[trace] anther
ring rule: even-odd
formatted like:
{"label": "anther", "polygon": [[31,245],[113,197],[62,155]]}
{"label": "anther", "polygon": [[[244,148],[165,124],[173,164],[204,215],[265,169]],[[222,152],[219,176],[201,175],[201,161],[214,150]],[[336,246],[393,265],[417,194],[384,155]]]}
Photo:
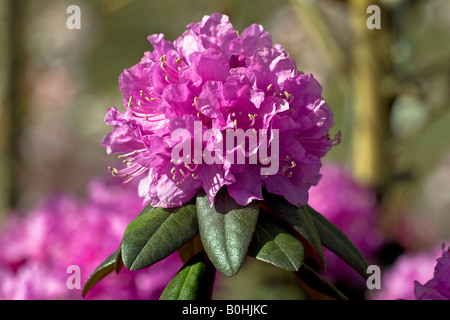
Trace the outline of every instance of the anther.
{"label": "anther", "polygon": [[116,168],[108,167],[108,170],[114,175],[118,175],[119,173],[119,172]]}
{"label": "anther", "polygon": [[134,97],[130,96],[128,104],[128,106],[131,110],[133,107],[133,98]]}

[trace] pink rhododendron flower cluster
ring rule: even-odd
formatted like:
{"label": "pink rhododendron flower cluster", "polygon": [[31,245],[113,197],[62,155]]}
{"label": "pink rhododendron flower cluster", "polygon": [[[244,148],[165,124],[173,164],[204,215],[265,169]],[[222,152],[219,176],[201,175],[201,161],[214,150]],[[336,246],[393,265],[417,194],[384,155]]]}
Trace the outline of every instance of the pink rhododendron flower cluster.
{"label": "pink rhododendron flower cluster", "polygon": [[434,269],[434,275],[432,279],[428,281],[423,285],[418,281],[414,281],[414,293],[417,300],[450,300],[450,248],[443,251],[442,256],[437,259],[437,263]]}
{"label": "pink rhododendron flower cluster", "polygon": [[416,298],[414,292],[415,281],[420,283],[424,283],[433,277],[433,269],[436,264],[436,259],[441,254],[442,250],[441,245],[437,245],[427,250],[419,251],[407,251],[398,257],[395,261],[393,265],[382,271],[381,284],[381,290],[374,290],[369,293],[369,298],[376,300],[395,300],[399,299],[408,300],[415,300]]}
{"label": "pink rhododendron flower cluster", "polygon": [[[340,138],[329,139],[329,130],[334,124],[332,114],[328,105],[321,96],[322,88],[312,75],[299,72],[295,62],[280,45],[272,43],[271,35],[258,24],[247,27],[240,36],[224,14],[215,13],[203,18],[201,22],[188,24],[186,31],[173,42],[167,41],[162,34],[150,35],[148,39],[154,47],[153,52],[146,52],[139,63],[123,72],[118,80],[124,99],[125,112],[120,112],[115,108],[109,108],[104,122],[115,127],[105,137],[102,143],[110,154],[119,153],[126,164],[122,169],[111,168],[112,174],[124,177],[126,182],[137,176],[141,177],[139,189],[141,195],[155,207],[171,207],[180,206],[192,199],[201,188],[205,190],[213,205],[216,194],[221,187],[226,186],[230,195],[242,206],[254,199],[262,199],[262,188],[267,188],[268,192],[281,195],[294,205],[300,206],[307,202],[309,188],[318,182],[321,159]],[[267,166],[261,158],[257,163],[234,163],[219,153],[220,162],[208,164],[193,160],[190,164],[173,161],[172,150],[180,141],[171,137],[176,129],[186,129],[195,139],[194,125],[197,121],[201,123],[200,141],[201,151],[218,141],[211,139],[201,140],[207,130],[215,130],[224,134],[226,130],[241,130],[247,133],[266,130],[268,137],[264,146],[269,149],[276,129],[279,134],[278,171],[274,174],[262,175],[260,169]],[[245,146],[237,145],[231,152],[251,153]]]}
{"label": "pink rhododendron flower cluster", "polygon": [[[81,289],[69,289],[66,282],[73,272],[68,273],[68,266],[76,266],[80,268],[81,286],[83,286],[89,276],[101,262],[118,249],[123,233],[127,225],[142,210],[142,204],[134,190],[116,183],[105,183],[95,180],[90,184],[89,197],[83,201],[69,195],[55,195],[49,198],[41,205],[24,216],[13,215],[5,222],[0,233],[0,299],[46,299],[81,299]],[[119,275],[112,273],[102,280],[87,294],[86,299],[158,299],[165,286],[181,267],[181,261],[177,253],[147,269],[135,272],[128,271],[124,267]]]}
{"label": "pink rhododendron flower cluster", "polygon": [[[375,192],[370,188],[357,183],[345,169],[337,164],[330,163],[326,163],[321,171],[322,177],[318,185],[310,188],[310,196],[309,205],[322,214],[348,236],[365,257],[370,265],[376,263],[376,254],[382,245],[383,241],[383,236],[381,230],[377,228],[377,208]],[[362,281],[365,287],[365,281],[336,255],[325,249],[327,265],[327,277],[334,281],[339,279],[356,284]]]}

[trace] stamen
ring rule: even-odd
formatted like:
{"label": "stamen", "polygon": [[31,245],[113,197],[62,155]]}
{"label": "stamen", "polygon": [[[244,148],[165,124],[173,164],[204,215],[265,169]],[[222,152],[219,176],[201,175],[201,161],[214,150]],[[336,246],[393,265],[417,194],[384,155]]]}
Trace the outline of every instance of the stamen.
{"label": "stamen", "polygon": [[291,159],[294,159],[294,155],[287,155],[280,163],[281,170],[278,173],[288,178],[292,177],[293,176],[293,172],[292,169],[293,169],[297,166],[296,162]]}
{"label": "stamen", "polygon": [[252,114],[254,115],[248,114],[248,116],[252,122],[251,122],[250,126],[253,126],[255,123],[257,114]]}
{"label": "stamen", "polygon": [[113,175],[115,176],[119,174],[119,171],[115,168],[113,168],[109,166],[108,169],[112,174]]}
{"label": "stamen", "polygon": [[134,97],[130,96],[128,104],[128,107],[131,109],[133,109],[133,98]]}
{"label": "stamen", "polygon": [[118,159],[120,159],[131,156],[135,156],[139,153],[146,151],[147,151],[147,148],[141,148],[143,149],[136,150],[132,152],[125,154],[120,155],[119,154]]}
{"label": "stamen", "polygon": [[138,163],[129,162],[128,166],[120,170],[116,169],[117,168],[108,167],[108,169],[114,177],[115,176],[120,176],[125,179],[127,179],[126,181],[122,182],[122,184],[126,184],[130,181],[135,177],[148,170],[149,169],[143,166]]}
{"label": "stamen", "polygon": [[[161,121],[167,119],[161,114],[155,114],[151,115],[145,114],[141,114],[134,112],[133,111],[132,116],[133,116],[137,118],[143,118],[148,121],[151,122],[156,122]],[[159,118],[155,118],[158,117],[159,115]]]}
{"label": "stamen", "polygon": [[[184,168],[181,168],[177,169],[177,167],[173,167],[170,172],[173,174],[172,178],[174,181],[178,179],[177,173],[178,175],[178,172],[182,176],[181,180],[177,181],[176,185],[179,186],[187,179],[191,177],[194,179],[198,179],[200,172],[199,173],[200,168],[198,163],[195,159],[191,159],[195,166],[190,166],[192,165],[184,163]],[[181,159],[177,161],[173,159],[170,160],[171,164],[176,162],[176,166],[181,165],[179,164],[183,163]],[[186,170],[183,169],[185,168]]]}
{"label": "stamen", "polygon": [[189,164],[185,164],[185,166],[188,170],[192,172],[196,170],[198,166],[198,164],[195,164],[194,168],[191,168]]}

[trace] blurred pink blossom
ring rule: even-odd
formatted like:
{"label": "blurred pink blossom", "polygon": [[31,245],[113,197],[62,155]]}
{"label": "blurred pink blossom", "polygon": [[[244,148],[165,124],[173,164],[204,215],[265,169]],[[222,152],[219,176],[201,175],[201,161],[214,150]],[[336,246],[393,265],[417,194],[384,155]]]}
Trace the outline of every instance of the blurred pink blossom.
{"label": "blurred pink blossom", "polygon": [[[82,287],[96,267],[112,253],[118,249],[122,235],[127,225],[142,210],[142,201],[136,194],[135,185],[123,186],[114,182],[109,184],[96,179],[89,184],[89,194],[86,200],[80,200],[71,195],[53,195],[25,216],[11,216],[5,223],[0,233],[0,299],[36,299],[40,300],[57,299],[81,299],[81,289],[68,289],[66,281],[73,274],[66,271],[69,266],[74,265],[80,267]],[[176,253],[148,268],[138,271],[130,271],[123,268],[119,275],[112,273],[102,280],[87,294],[86,299],[158,299],[165,286],[181,267],[181,260]]]}
{"label": "blurred pink blossom", "polygon": [[378,300],[394,300],[398,299],[409,300],[415,300],[414,289],[414,281],[424,283],[433,277],[433,269],[436,264],[436,258],[442,253],[441,244],[428,249],[419,251],[407,251],[396,259],[393,265],[385,270],[382,270],[381,281],[381,289],[372,291],[368,298]]}
{"label": "blurred pink blossom", "polygon": [[414,293],[418,301],[419,300],[450,300],[450,249],[443,252],[441,257],[437,259],[437,263],[434,269],[434,277],[423,285],[421,285],[418,280],[414,282]]}
{"label": "blurred pink blossom", "polygon": [[[383,240],[383,236],[381,230],[377,228],[377,206],[375,193],[371,188],[361,185],[352,178],[351,174],[342,167],[336,164],[327,162],[321,170],[322,177],[317,186],[313,186],[310,190],[310,196],[309,205],[319,212],[338,227],[356,246],[362,252],[369,264],[376,264],[376,252],[382,246]],[[325,249],[326,260],[327,264],[327,277],[333,281],[341,280],[358,285],[365,285],[364,279],[338,257],[327,249]]]}

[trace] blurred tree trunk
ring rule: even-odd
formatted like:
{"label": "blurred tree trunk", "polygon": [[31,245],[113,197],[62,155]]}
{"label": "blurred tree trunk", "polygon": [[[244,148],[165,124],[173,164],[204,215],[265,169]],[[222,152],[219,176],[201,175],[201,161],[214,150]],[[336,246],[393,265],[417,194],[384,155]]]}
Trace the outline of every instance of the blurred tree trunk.
{"label": "blurred tree trunk", "polygon": [[[386,140],[388,132],[388,111],[381,90],[381,83],[386,70],[386,54],[385,50],[389,50],[389,45],[383,36],[383,32],[388,32],[389,27],[382,18],[381,29],[368,29],[366,20],[372,15],[366,12],[369,6],[378,3],[372,0],[349,0],[349,7],[351,14],[353,35],[354,39],[352,51],[353,58],[352,73],[353,114],[354,114],[352,138],[352,166],[355,179],[370,186],[380,189],[385,181],[388,168],[386,157]],[[381,17],[388,11],[381,9]]]}
{"label": "blurred tree trunk", "polygon": [[23,128],[23,124],[25,116],[27,95],[25,73],[27,61],[25,46],[24,31],[26,24],[25,10],[28,4],[28,0],[10,0],[8,1],[2,1],[0,8],[3,17],[2,22],[2,32],[1,37],[2,51],[1,55],[3,72],[1,81],[2,85],[0,119],[0,172],[1,176],[0,203],[0,212],[4,212],[5,210],[16,206],[18,202],[20,191],[19,193],[20,138]]}

